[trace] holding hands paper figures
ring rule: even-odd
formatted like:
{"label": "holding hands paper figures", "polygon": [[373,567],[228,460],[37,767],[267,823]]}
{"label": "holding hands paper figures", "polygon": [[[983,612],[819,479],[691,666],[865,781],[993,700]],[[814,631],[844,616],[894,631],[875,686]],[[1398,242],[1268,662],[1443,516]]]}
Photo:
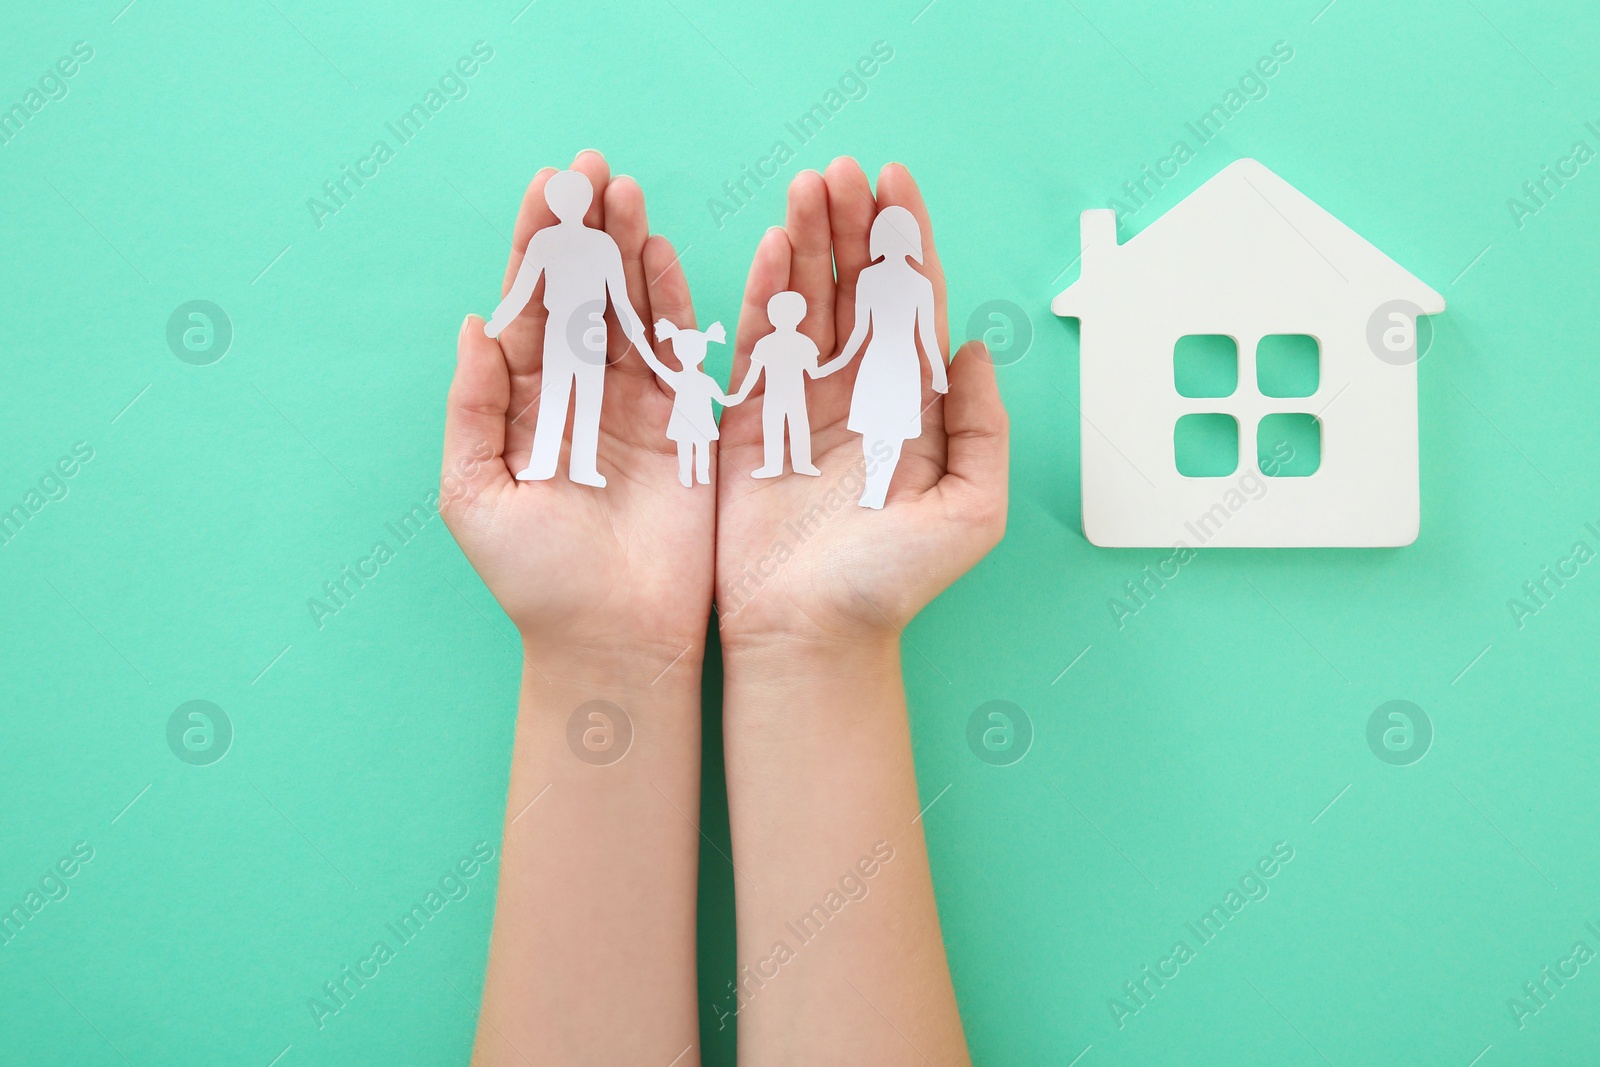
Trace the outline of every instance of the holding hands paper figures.
{"label": "holding hands paper figures", "polygon": [[816,476],[822,473],[811,461],[811,434],[805,400],[805,378],[817,376],[819,352],[814,342],[797,330],[806,313],[806,301],[799,292],[785,291],[776,294],[767,302],[767,315],[775,331],[757,341],[750,353],[750,364],[743,383],[730,402],[736,404],[747,398],[763,370],[766,374],[762,421],[763,439],[763,464],[750,474],[757,479],[781,476],[784,433],[787,425],[793,473]]}
{"label": "holding hands paper figures", "polygon": [[731,407],[749,397],[763,373],[763,461],[751,476],[764,480],[782,475],[785,431],[794,473],[816,477],[806,399],[806,379],[829,376],[860,356],[846,427],[861,436],[866,472],[860,506],[882,509],[905,442],[922,434],[922,359],[926,359],[934,392],[948,391],[946,368],[937,337],[935,287],[916,267],[924,260],[918,219],[902,205],[883,206],[871,223],[866,259],[856,282],[853,329],[835,357],[821,364],[818,345],[798,328],[807,315],[807,300],[799,291],[778,291],[765,305],[773,331],[754,342],[744,381],[731,397],[701,367],[709,341],[726,341],[720,322],[703,331],[677,327],[664,316],[655,323],[656,340],[669,343],[682,369],[672,370],[655,353],[628,292],[624,261],[615,239],[586,221],[595,199],[591,179],[575,169],[553,173],[544,186],[544,201],[557,221],[533,232],[509,289],[483,330],[495,339],[517,319],[542,283],[542,370],[532,446],[526,467],[515,475],[518,481],[542,481],[556,476],[569,409],[573,415],[568,475],[573,482],[598,488],[607,484],[597,465],[602,396],[608,361],[606,311],[609,305],[632,346],[674,395],[666,436],[677,444],[680,482],[687,487],[709,484],[711,443],[720,437],[711,401]]}
{"label": "holding hands paper figures", "polygon": [[856,287],[856,319],[851,333],[839,355],[821,366],[815,375],[822,378],[844,367],[867,343],[852,395],[847,428],[862,435],[867,474],[860,506],[881,510],[905,441],[922,435],[921,371],[917,348],[918,339],[930,368],[933,391],[943,394],[948,390],[946,371],[935,329],[935,298],[932,283],[911,265],[923,261],[920,229],[916,218],[902,206],[887,206],[876,215],[869,235],[869,255],[873,263],[861,270]]}
{"label": "holding hands paper figures", "polygon": [[597,469],[598,437],[607,348],[604,315],[608,301],[636,349],[648,351],[648,340],[628,296],[620,250],[609,234],[584,222],[595,193],[588,177],[573,169],[553,174],[545,188],[545,200],[558,222],[534,232],[512,285],[484,328],[487,336],[495,339],[527,305],[539,280],[544,280],[543,304],[547,314],[544,331],[543,372],[533,445],[527,467],[515,476],[520,481],[552,479],[557,469],[569,402],[574,414],[569,470],[571,481],[603,488],[607,482]]}
{"label": "holding hands paper figures", "polygon": [[[710,442],[719,436],[711,405],[713,398],[726,406],[736,402],[725,395],[715,379],[700,369],[709,341],[725,342],[725,332],[720,322],[714,323],[705,331],[679,328],[663,317],[655,325],[656,339],[671,342],[673,352],[682,366],[682,371],[673,371],[656,358],[648,346],[639,346],[640,353],[651,368],[674,392],[673,406],[666,433],[678,445],[679,481],[687,488],[696,482],[709,485]],[[695,481],[690,481],[692,461]]]}

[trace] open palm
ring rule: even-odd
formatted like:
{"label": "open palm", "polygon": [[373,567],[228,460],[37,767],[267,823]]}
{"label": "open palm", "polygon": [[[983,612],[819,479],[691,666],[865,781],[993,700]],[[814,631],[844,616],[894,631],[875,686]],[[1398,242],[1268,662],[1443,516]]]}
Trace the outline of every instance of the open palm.
{"label": "open palm", "polygon": [[[546,319],[541,284],[524,310],[494,339],[485,336],[483,319],[470,315],[458,338],[458,367],[449,394],[441,498],[445,519],[473,565],[531,647],[641,651],[655,645],[669,659],[703,642],[711,595],[715,505],[712,488],[687,489],[679,484],[676,460],[665,435],[673,398],[631,345],[612,310],[607,312],[607,363],[597,465],[609,484],[600,489],[571,482],[566,475],[570,440],[565,440],[556,478],[518,483],[512,475],[528,464],[539,407]],[[668,241],[649,235],[642,191],[629,177],[613,178],[599,152],[580,153],[571,166],[589,178],[596,192],[584,222],[607,231],[621,251],[628,294],[638,320],[649,324],[663,317],[684,328],[695,324],[686,280]],[[553,167],[536,174],[519,210],[503,292],[508,291],[533,233],[556,222],[543,193]],[[677,364],[664,349],[657,354],[669,367]]]}
{"label": "open palm", "polygon": [[[726,642],[797,636],[844,638],[905,624],[933,597],[992,548],[1004,530],[1007,481],[1007,422],[987,352],[976,342],[965,347],[952,365],[948,398],[935,392],[929,362],[922,361],[923,433],[906,442],[882,511],[857,506],[866,474],[861,436],[847,427],[859,359],[839,373],[808,382],[807,395],[814,461],[823,474],[758,480],[748,476],[762,461],[761,404],[764,378],[747,402],[723,414],[718,491],[716,582],[720,626]],[[949,350],[945,285],[925,204],[907,169],[892,163],[881,172],[876,195],[856,161],[841,157],[823,175],[804,171],[791,183],[785,228],[769,231],[757,249],[739,316],[733,381],[743,381],[755,341],[770,330],[765,308],[772,294],[791,289],[804,295],[808,309],[800,327],[827,360],[838,354],[856,323],[856,280],[869,263],[868,236],[877,210],[894,204],[909,210],[921,229],[923,272],[933,284],[937,358],[943,365]]]}

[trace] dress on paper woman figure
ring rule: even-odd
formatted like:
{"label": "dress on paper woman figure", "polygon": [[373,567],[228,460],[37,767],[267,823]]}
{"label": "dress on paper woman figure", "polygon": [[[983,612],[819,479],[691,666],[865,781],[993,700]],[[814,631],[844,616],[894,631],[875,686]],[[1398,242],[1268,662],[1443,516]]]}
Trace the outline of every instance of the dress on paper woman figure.
{"label": "dress on paper woman figure", "polygon": [[727,407],[734,403],[711,376],[700,369],[709,341],[724,343],[726,334],[720,322],[714,323],[705,331],[679,328],[663,317],[655,325],[656,339],[669,341],[683,369],[676,372],[664,365],[646,345],[638,349],[651,369],[674,391],[673,406],[665,435],[677,444],[680,483],[691,488],[694,483],[709,484],[710,442],[720,437],[712,406],[713,398]]}
{"label": "dress on paper woman figure", "polygon": [[867,343],[854,386],[847,428],[862,435],[867,480],[859,505],[881,510],[905,441],[921,435],[922,394],[918,339],[930,367],[932,388],[940,394],[948,390],[946,369],[935,331],[935,305],[933,284],[911,264],[923,262],[920,228],[914,216],[904,207],[890,206],[879,211],[870,230],[869,253],[874,262],[862,270],[857,281],[855,326],[839,355],[819,367],[816,376],[821,378],[845,366]]}

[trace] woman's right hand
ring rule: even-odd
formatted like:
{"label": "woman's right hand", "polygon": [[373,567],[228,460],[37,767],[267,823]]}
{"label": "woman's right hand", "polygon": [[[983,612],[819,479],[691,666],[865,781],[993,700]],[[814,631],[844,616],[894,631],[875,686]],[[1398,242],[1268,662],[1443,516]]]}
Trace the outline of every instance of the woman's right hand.
{"label": "woman's right hand", "polygon": [[[485,336],[482,320],[470,316],[459,333],[456,375],[449,393],[440,498],[443,516],[469,560],[520,632],[534,659],[565,660],[561,668],[575,674],[577,659],[611,664],[622,651],[649,682],[663,667],[704,644],[713,581],[714,499],[709,490],[687,491],[677,483],[676,464],[661,435],[673,408],[672,396],[649,368],[662,366],[641,331],[633,337],[640,360],[617,328],[609,329],[606,399],[600,426],[599,464],[611,483],[602,490],[575,483],[564,468],[550,480],[518,482],[511,475],[528,461],[541,397],[546,311],[534,300],[495,339]],[[686,278],[667,239],[649,234],[642,191],[629,177],[613,178],[602,155],[586,150],[571,165],[592,183],[596,192],[585,224],[605,231],[619,246],[630,301],[638,321],[692,326],[694,319]],[[530,183],[516,222],[514,248],[503,289],[509,288],[533,233],[556,222],[543,191],[554,170],[546,167]]]}
{"label": "woman's right hand", "polygon": [[723,645],[730,655],[779,643],[817,645],[898,639],[898,633],[922,607],[992,548],[1002,535],[1006,517],[1008,428],[992,365],[981,343],[966,344],[952,364],[949,397],[934,393],[929,369],[924,365],[922,435],[907,442],[883,510],[857,507],[866,475],[861,436],[847,428],[855,375],[845,373],[820,381],[820,371],[841,356],[856,324],[855,283],[869,262],[868,235],[878,209],[897,204],[909,210],[922,230],[923,272],[933,285],[938,358],[948,351],[946,289],[923,197],[906,168],[892,163],[880,173],[876,196],[856,161],[840,157],[821,175],[803,171],[790,184],[786,223],[763,236],[750,271],[736,338],[734,379],[743,379],[755,341],[772,330],[764,312],[769,297],[788,288],[802,293],[808,304],[801,330],[828,356],[807,393],[813,460],[824,472],[821,479],[794,475],[756,481],[749,475],[762,461],[762,421],[758,403],[727,410],[721,424],[715,584]]}

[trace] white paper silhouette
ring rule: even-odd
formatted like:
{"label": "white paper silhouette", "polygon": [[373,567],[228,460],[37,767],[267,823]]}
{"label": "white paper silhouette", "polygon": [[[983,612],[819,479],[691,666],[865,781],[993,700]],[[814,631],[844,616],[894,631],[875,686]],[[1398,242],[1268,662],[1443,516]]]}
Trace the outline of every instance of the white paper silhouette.
{"label": "white paper silhouette", "polygon": [[[1081,214],[1081,276],[1051,302],[1055,314],[1081,319],[1080,388],[1083,526],[1090,542],[1107,547],[1370,547],[1410,545],[1420,530],[1416,329],[1419,316],[1443,312],[1444,299],[1265,166],[1246,158],[1230,165],[1122,246],[1117,244],[1115,212],[1093,209]],[[1238,466],[1224,477],[1188,477],[1177,469],[1173,430],[1183,416],[1210,413],[1232,418],[1238,427]],[[1237,383],[1229,396],[1197,399],[1179,395],[1175,378],[1175,344],[1192,334],[1228,335],[1237,351]],[[1290,399],[1270,396],[1258,371],[1258,344],[1271,335],[1303,335],[1317,340],[1318,377],[1311,395]],[[1287,477],[1270,462],[1275,442],[1257,439],[1265,418],[1285,415],[1311,416],[1320,435],[1320,467],[1306,477]]]}
{"label": "white paper silhouette", "polygon": [[604,319],[608,300],[629,339],[641,353],[649,351],[645,331],[628,297],[620,250],[610,235],[583,222],[595,192],[587,176],[568,169],[551,176],[544,189],[546,202],[559,221],[532,235],[512,286],[484,327],[488,337],[497,337],[527,304],[542,277],[544,283],[543,302],[548,314],[544,332],[542,376],[534,439],[527,467],[516,475],[518,480],[546,480],[556,474],[569,403],[574,417],[568,477],[581,484],[603,487],[607,482],[597,469],[598,437],[607,354],[607,330]]}
{"label": "white paper silhouette", "polygon": [[854,328],[839,355],[819,367],[816,377],[829,375],[849,363],[866,344],[854,386],[847,427],[862,435],[867,479],[859,505],[881,510],[905,441],[921,435],[922,395],[918,339],[930,368],[933,390],[944,394],[948,388],[944,358],[936,337],[933,284],[912,265],[922,263],[921,231],[914,216],[904,207],[890,206],[876,214],[869,236],[869,253],[874,262],[862,270],[857,281]]}
{"label": "white paper silhouette", "polygon": [[805,378],[818,375],[819,352],[815,344],[797,329],[808,308],[802,293],[786,291],[775,294],[767,303],[767,315],[775,330],[757,341],[750,354],[750,364],[742,384],[729,402],[736,405],[747,398],[763,371],[766,376],[762,417],[763,439],[763,464],[750,474],[756,478],[772,478],[782,475],[784,435],[787,426],[793,473],[816,476],[822,473],[812,462],[810,430],[805,398]]}
{"label": "white paper silhouette", "polygon": [[725,330],[719,321],[704,331],[679,328],[663,317],[654,324],[657,339],[668,340],[683,369],[675,371],[663,364],[646,345],[638,347],[640,352],[652,369],[674,391],[673,405],[666,432],[668,438],[677,443],[680,483],[689,488],[695,483],[709,484],[710,442],[720,438],[712,407],[713,399],[729,407],[736,402],[725,395],[718,383],[699,367],[705,358],[708,341],[725,342]]}

